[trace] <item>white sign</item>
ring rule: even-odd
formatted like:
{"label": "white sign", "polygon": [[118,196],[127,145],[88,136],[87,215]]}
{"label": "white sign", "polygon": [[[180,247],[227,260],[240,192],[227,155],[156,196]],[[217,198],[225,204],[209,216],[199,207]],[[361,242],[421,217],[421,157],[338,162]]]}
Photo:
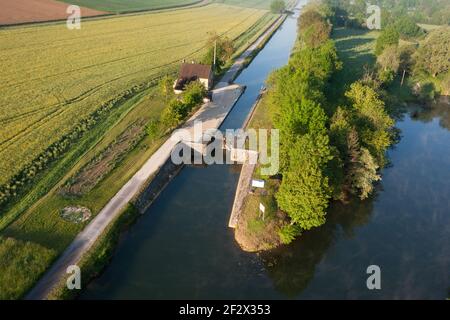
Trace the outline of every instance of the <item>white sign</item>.
{"label": "white sign", "polygon": [[263,180],[252,180],[252,187],[259,188],[264,188],[265,186],[265,181]]}

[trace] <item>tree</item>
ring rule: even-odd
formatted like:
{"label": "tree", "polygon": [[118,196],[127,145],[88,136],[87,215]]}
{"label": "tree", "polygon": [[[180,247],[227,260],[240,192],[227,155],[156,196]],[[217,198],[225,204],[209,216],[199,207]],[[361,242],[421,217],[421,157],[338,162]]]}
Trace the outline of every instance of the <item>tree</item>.
{"label": "tree", "polygon": [[397,75],[400,64],[400,58],[399,51],[397,46],[393,45],[385,48],[381,54],[377,58],[377,62],[380,69],[378,73],[378,77],[381,82],[385,84],[389,84],[394,80],[396,75]]}
{"label": "tree", "polygon": [[352,194],[358,195],[362,201],[365,199],[373,192],[373,183],[381,179],[377,172],[378,167],[370,153],[367,149],[360,146],[357,129],[353,128],[349,132],[347,138],[347,149],[348,147],[346,163],[346,188],[350,190]]}
{"label": "tree", "polygon": [[195,81],[190,83],[185,87],[185,90],[183,94],[183,101],[186,106],[186,108],[189,112],[196,106],[202,102],[207,93],[205,88],[203,84],[199,81]]}
{"label": "tree", "polygon": [[352,176],[353,178],[352,185],[355,191],[359,193],[359,196],[361,200],[367,199],[373,191],[374,187],[374,182],[381,180],[381,176],[377,174],[378,166],[369,151],[365,148],[361,148],[360,155],[355,170],[354,174]]}
{"label": "tree", "polygon": [[395,75],[398,71],[400,64],[400,59],[398,47],[394,45],[388,47],[386,47],[381,54],[377,57],[377,61],[378,65],[382,68],[383,71],[391,71],[395,73]]}
{"label": "tree", "polygon": [[387,114],[384,103],[379,97],[376,91],[372,88],[360,82],[357,82],[351,85],[350,90],[346,93],[346,97],[349,98],[354,114],[353,124],[357,128],[360,139],[361,145],[367,148],[376,159],[378,166],[384,166],[385,162],[385,152],[392,142],[392,135],[391,131],[395,121]]}
{"label": "tree", "polygon": [[274,0],[271,2],[271,6],[270,6],[272,14],[273,13],[282,13],[286,10],[286,6],[285,1],[281,0]]}
{"label": "tree", "polygon": [[419,27],[412,17],[406,15],[397,19],[393,24],[393,28],[395,28],[403,39],[408,39],[418,37],[424,35],[424,31]]}
{"label": "tree", "polygon": [[415,73],[424,72],[433,76],[433,78],[450,70],[450,58],[449,60],[450,52],[450,27],[443,27],[432,31],[420,44],[415,56],[416,60]]}
{"label": "tree", "polygon": [[384,50],[387,47],[395,45],[396,46],[398,45],[400,37],[399,33],[394,27],[390,26],[387,26],[381,33],[376,42],[375,53],[376,55],[380,55]]}
{"label": "tree", "polygon": [[331,26],[322,15],[318,12],[310,9],[306,11],[300,16],[299,21],[299,25],[300,37],[305,45],[312,48],[316,48],[325,43],[330,37],[331,30]]}

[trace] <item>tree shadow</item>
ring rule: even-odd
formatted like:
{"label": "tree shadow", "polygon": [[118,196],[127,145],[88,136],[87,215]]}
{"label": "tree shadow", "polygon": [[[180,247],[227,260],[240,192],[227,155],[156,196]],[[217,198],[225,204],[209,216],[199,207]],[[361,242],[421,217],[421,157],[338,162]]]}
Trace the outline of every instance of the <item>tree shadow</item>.
{"label": "tree shadow", "polygon": [[318,264],[319,264],[338,238],[353,238],[355,235],[355,228],[366,225],[370,220],[373,208],[374,197],[364,201],[354,200],[348,204],[343,204],[339,202],[332,203],[330,207],[326,224],[320,227],[306,232],[291,244],[287,246],[283,246],[269,252],[261,253],[261,257],[267,271],[268,275],[272,280],[276,289],[288,298],[295,298],[305,290],[314,276]]}

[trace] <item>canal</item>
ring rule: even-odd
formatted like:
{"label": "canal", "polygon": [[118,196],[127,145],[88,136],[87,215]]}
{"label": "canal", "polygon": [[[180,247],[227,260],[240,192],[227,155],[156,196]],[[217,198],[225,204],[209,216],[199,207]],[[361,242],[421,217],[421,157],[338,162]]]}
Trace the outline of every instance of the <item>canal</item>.
{"label": "canal", "polygon": [[[217,165],[202,168],[186,167],[173,180],[154,203],[123,238],[111,263],[102,275],[91,283],[82,295],[82,299],[299,299],[326,298],[335,299],[358,298],[447,298],[450,281],[450,106],[440,105],[431,109],[405,113],[396,125],[402,132],[401,142],[389,151],[391,165],[383,171],[383,180],[370,200],[347,205],[333,204],[329,211],[327,223],[322,227],[306,233],[291,245],[260,254],[245,253],[236,244],[233,231],[227,227],[240,167]],[[289,17],[249,66],[241,74],[235,82],[248,86],[246,91],[224,123],[222,129],[240,127],[270,72],[286,64],[296,38],[296,17]],[[366,268],[374,264],[381,267],[382,290],[369,291],[366,286]]]}

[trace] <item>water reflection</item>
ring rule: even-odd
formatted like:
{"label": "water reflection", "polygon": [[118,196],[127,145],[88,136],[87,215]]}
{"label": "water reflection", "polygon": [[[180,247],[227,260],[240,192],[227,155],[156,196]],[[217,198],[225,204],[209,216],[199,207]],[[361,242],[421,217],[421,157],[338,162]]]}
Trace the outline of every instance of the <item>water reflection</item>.
{"label": "water reflection", "polygon": [[335,241],[338,237],[351,238],[355,236],[355,228],[369,223],[373,207],[373,198],[365,201],[360,201],[356,200],[346,205],[339,203],[333,203],[329,211],[326,224],[320,228],[314,229],[305,233],[291,245],[279,248],[270,252],[261,255],[269,276],[273,280],[275,288],[289,298],[294,298],[304,291],[315,274],[316,267],[321,261]]}
{"label": "water reflection", "polygon": [[415,120],[419,120],[426,123],[431,122],[434,118],[439,118],[439,123],[441,127],[450,130],[450,106],[449,99],[442,98],[441,100],[435,103],[429,107],[421,108],[412,114]]}

